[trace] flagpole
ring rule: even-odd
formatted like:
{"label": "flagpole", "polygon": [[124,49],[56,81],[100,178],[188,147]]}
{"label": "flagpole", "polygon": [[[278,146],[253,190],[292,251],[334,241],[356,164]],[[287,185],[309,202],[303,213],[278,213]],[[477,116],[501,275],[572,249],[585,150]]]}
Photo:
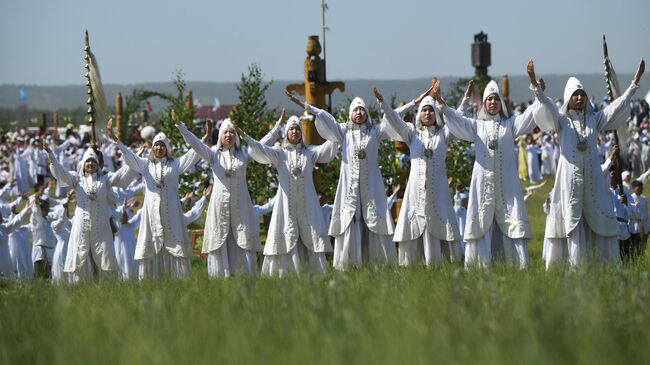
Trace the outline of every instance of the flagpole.
{"label": "flagpole", "polygon": [[91,144],[95,150],[98,146],[96,136],[96,132],[94,114],[94,107],[93,92],[90,77],[90,64],[91,60],[90,56],[89,35],[87,30],[85,31],[84,56],[86,73],[85,74],[88,98],[86,103],[88,104],[87,114],[89,117],[87,123],[91,125],[92,135],[92,140]]}
{"label": "flagpole", "polygon": [[[611,85],[610,74],[611,76],[609,65],[610,63],[608,55],[608,49],[605,35],[603,33],[603,45],[604,59],[605,79],[607,91],[608,103],[609,101],[610,105],[614,98],[613,95],[613,91]],[[616,146],[619,146],[619,153],[615,157],[615,166],[617,167],[616,172],[618,176],[619,186],[619,195],[623,195],[625,194],[623,186],[622,173],[622,161],[620,157],[620,146],[618,134],[616,129],[613,130],[614,136],[614,142]]]}

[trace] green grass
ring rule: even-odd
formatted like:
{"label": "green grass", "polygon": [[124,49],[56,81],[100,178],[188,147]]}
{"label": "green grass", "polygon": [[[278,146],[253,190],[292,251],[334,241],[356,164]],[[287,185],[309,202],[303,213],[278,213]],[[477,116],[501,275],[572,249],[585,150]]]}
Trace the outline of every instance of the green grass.
{"label": "green grass", "polygon": [[24,285],[6,281],[0,282],[0,364],[99,364],[259,363],[263,364],[360,363],[408,364],[412,363],[535,364],[650,364],[650,266],[645,258],[639,264],[605,268],[594,266],[570,273],[560,270],[545,274],[539,256],[544,217],[540,207],[545,194],[539,192],[528,201],[536,240],[531,244],[532,268],[523,272],[498,266],[488,270],[467,272],[452,263],[433,270],[420,267],[389,269],[366,268],[344,274],[334,273],[327,276],[306,275],[278,280],[259,278],[231,278],[227,280],[208,280],[205,265],[195,262],[193,279],[185,281],[166,280],[141,283],[91,282],[75,286],[57,286],[39,281]]}

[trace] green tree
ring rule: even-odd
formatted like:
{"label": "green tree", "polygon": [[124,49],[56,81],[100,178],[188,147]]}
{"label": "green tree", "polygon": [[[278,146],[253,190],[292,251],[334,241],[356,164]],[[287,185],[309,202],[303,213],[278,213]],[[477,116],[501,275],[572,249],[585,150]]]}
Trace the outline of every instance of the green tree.
{"label": "green tree", "polygon": [[[239,97],[237,106],[232,109],[229,116],[239,127],[252,137],[259,140],[269,131],[269,125],[274,119],[275,109],[267,109],[266,93],[272,82],[264,82],[264,75],[259,65],[251,64],[248,68],[248,73],[241,75],[240,81],[237,86]],[[276,194],[277,180],[277,174],[271,165],[254,163],[248,166],[247,174],[248,186],[254,200],[259,203],[265,202]]]}
{"label": "green tree", "polygon": [[[171,119],[171,109],[175,110],[179,120],[187,124],[188,128],[193,129],[193,121],[195,113],[195,109],[192,100],[187,101],[190,96],[190,92],[186,91],[186,83],[184,80],[184,75],[182,71],[177,71],[173,82],[176,88],[176,94],[174,95],[150,91],[146,92],[149,97],[157,96],[167,101],[168,105],[165,110],[159,116],[157,125],[159,131],[164,132],[168,137],[173,148],[172,156],[177,157],[182,155],[188,151],[189,147],[184,141],[178,129]],[[192,172],[184,174],[180,176],[179,192],[183,195],[188,192],[195,192],[196,188],[194,184],[197,181],[202,181],[204,186],[211,175],[209,170],[205,164],[198,164],[196,169]]]}

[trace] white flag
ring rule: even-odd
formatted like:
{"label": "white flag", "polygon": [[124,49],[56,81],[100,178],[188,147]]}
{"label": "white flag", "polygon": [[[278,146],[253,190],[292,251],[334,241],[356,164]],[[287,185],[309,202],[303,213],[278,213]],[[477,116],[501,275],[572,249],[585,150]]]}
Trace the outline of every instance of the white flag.
{"label": "white flag", "polygon": [[218,97],[215,96],[214,101],[214,105],[212,109],[213,112],[215,112],[219,109],[220,105],[220,101],[219,101]]}

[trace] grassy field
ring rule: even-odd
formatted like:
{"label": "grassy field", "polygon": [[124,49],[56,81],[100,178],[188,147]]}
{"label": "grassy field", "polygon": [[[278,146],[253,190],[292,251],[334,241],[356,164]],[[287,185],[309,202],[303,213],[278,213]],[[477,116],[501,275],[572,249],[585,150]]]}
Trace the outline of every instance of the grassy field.
{"label": "grassy field", "polygon": [[539,256],[544,220],[540,205],[545,195],[542,191],[528,201],[536,239],[531,246],[533,261],[530,271],[521,272],[498,266],[486,271],[465,271],[451,263],[434,270],[421,267],[389,269],[368,268],[343,274],[333,273],[326,277],[307,275],[276,280],[257,278],[234,278],[218,281],[208,280],[204,264],[195,263],[192,280],[135,283],[91,282],[76,286],[56,286],[40,281],[24,285],[0,281],[0,364],[59,364],[222,363],[382,363],[577,364],[650,364],[650,269],[647,258],[637,264],[611,268],[589,267],[569,274],[562,270],[545,274]]}

